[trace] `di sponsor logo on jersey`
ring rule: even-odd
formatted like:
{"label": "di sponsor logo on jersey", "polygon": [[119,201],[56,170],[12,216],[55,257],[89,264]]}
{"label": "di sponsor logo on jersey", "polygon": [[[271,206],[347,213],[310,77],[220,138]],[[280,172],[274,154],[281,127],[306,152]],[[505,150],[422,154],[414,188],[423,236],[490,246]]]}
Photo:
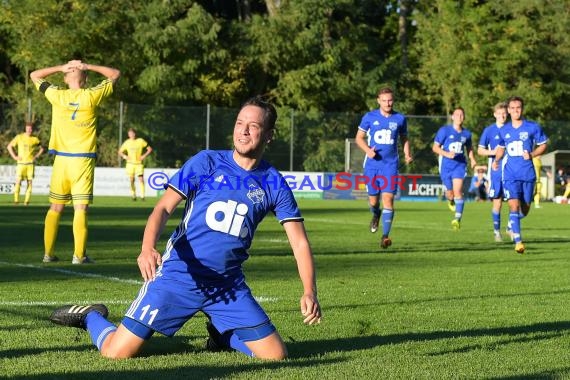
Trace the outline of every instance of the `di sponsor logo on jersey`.
{"label": "di sponsor logo on jersey", "polygon": [[[226,201],[217,201],[208,206],[205,219],[206,223],[212,230],[243,238],[248,235],[249,229],[244,225],[245,217],[249,210],[248,204],[242,203],[232,200]],[[247,195],[252,204],[262,203],[265,196],[265,191],[254,184],[250,184]]]}

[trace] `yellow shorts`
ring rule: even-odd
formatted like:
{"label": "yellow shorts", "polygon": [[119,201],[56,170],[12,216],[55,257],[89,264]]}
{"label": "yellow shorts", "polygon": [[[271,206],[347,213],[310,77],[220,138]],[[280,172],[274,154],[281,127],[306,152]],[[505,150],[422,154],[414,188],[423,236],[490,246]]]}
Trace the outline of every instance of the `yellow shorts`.
{"label": "yellow shorts", "polygon": [[49,202],[56,204],[69,204],[71,201],[74,204],[91,204],[93,200],[93,186],[94,178],[95,158],[79,157],[69,157],[56,155],[54,161],[50,183]]}
{"label": "yellow shorts", "polygon": [[32,162],[28,164],[17,164],[17,166],[16,177],[18,181],[25,180],[32,180],[34,177],[34,170],[35,166]]}
{"label": "yellow shorts", "polygon": [[144,165],[141,163],[127,163],[126,166],[126,171],[128,176],[130,177],[139,176],[143,176],[144,170]]}

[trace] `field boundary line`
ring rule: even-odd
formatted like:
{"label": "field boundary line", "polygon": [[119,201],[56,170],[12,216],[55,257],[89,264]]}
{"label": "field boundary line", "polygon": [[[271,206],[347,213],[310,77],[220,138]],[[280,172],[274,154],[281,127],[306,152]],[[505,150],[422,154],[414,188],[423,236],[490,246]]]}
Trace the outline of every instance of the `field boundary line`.
{"label": "field boundary line", "polygon": [[[101,275],[102,274],[78,272],[70,270],[55,268],[47,268],[43,266],[31,264],[13,263],[2,261],[0,261],[0,265],[12,266],[35,269],[42,271],[60,273],[79,277],[96,278],[129,284],[142,285],[144,281],[138,280],[122,279],[117,277]],[[265,296],[253,296],[259,303],[272,302],[276,302],[280,299],[277,297]],[[0,301],[0,305],[10,306],[9,301]],[[114,302],[123,303],[123,301],[111,301],[107,303],[111,304]],[[125,301],[124,303],[128,304],[133,301]],[[103,302],[88,302],[91,303],[105,303]],[[85,301],[80,302],[85,304]]]}
{"label": "field boundary line", "polygon": [[2,261],[0,261],[0,265],[14,266],[24,268],[36,269],[42,271],[60,273],[79,277],[94,278],[98,278],[118,282],[130,284],[140,285],[144,284],[142,280],[137,280],[125,279],[93,273],[82,272],[78,272],[71,270],[56,268],[48,268],[44,266],[37,265],[31,264],[13,263]]}

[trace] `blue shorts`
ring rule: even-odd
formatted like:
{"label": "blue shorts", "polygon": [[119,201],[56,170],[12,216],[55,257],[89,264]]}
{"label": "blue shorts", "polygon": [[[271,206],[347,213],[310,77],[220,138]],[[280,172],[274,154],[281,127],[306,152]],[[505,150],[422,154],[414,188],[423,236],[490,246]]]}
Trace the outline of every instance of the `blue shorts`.
{"label": "blue shorts", "polygon": [[[186,279],[178,272],[173,275],[163,269],[162,275],[157,277],[152,281],[145,282],[141,288],[137,297],[125,314],[125,318],[129,318],[151,329],[167,336],[172,336],[193,316],[200,311],[207,315],[216,329],[221,333],[231,330],[240,329],[248,329],[271,322],[268,316],[252,295],[250,290],[243,278],[221,285],[193,282],[188,274]],[[140,337],[145,338],[153,334],[139,333],[129,328],[129,324],[124,324],[127,328]]]}
{"label": "blue shorts", "polygon": [[396,194],[400,185],[399,180],[397,163],[395,164],[387,164],[382,167],[365,168],[363,173],[368,182],[366,186],[368,195],[373,196],[386,192],[389,193]]}
{"label": "blue shorts", "polygon": [[492,199],[498,199],[504,197],[504,193],[502,179],[502,170],[495,170],[491,169],[490,171],[489,196]]}
{"label": "blue shorts", "polygon": [[453,190],[453,179],[464,179],[466,175],[466,163],[452,163],[454,164],[449,164],[441,168],[440,175],[443,184],[447,190]]}
{"label": "blue shorts", "polygon": [[514,181],[508,180],[503,181],[505,197],[507,199],[517,199],[526,204],[530,204],[533,198],[534,193],[535,181],[520,181],[516,180]]}

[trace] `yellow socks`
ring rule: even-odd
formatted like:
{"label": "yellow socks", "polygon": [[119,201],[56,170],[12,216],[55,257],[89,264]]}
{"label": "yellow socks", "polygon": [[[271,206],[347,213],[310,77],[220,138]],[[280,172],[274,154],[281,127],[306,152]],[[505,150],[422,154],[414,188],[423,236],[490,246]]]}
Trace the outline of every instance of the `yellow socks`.
{"label": "yellow socks", "polygon": [[27,205],[29,202],[31,197],[32,189],[32,184],[29,182],[26,189],[24,203],[25,204]]}
{"label": "yellow socks", "polygon": [[44,239],[45,255],[50,257],[54,255],[53,254],[55,243],[57,236],[59,224],[61,213],[54,211],[50,209],[47,213],[45,218],[44,233]]}
{"label": "yellow socks", "polygon": [[87,215],[86,210],[77,210],[77,208],[74,212],[73,224],[74,246],[74,255],[80,259],[84,257],[86,249],[87,238],[88,234],[87,225]]}
{"label": "yellow socks", "polygon": [[16,181],[14,191],[14,203],[19,203],[19,197],[21,185],[21,183],[18,179],[18,181]]}

